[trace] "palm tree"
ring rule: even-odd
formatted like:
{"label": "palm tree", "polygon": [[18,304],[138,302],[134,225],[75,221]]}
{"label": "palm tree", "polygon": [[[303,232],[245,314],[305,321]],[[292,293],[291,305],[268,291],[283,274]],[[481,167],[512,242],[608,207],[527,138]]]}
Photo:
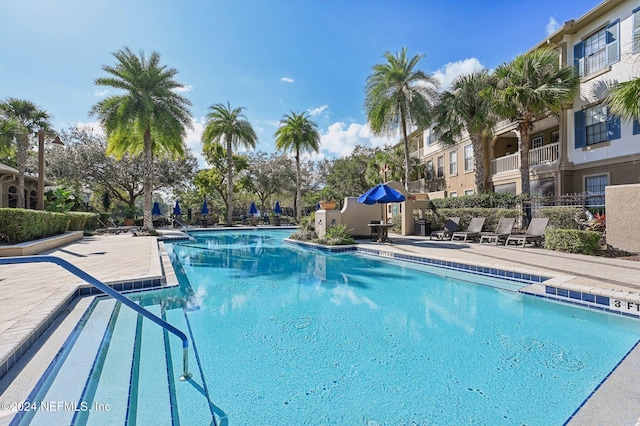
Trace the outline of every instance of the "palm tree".
{"label": "palm tree", "polygon": [[579,79],[573,67],[559,65],[559,60],[556,51],[550,48],[542,48],[518,56],[511,62],[500,66],[494,71],[495,89],[492,93],[494,101],[494,111],[499,116],[516,122],[518,131],[520,135],[520,171],[522,183],[522,193],[529,193],[530,189],[529,170],[529,159],[530,137],[535,121],[548,112],[559,113],[565,105],[572,103],[579,90]]}
{"label": "palm tree", "polygon": [[284,115],[280,122],[280,126],[276,131],[274,135],[276,139],[275,143],[276,149],[284,151],[294,151],[295,155],[297,176],[296,181],[296,215],[298,222],[301,217],[301,205],[302,201],[301,194],[301,179],[300,156],[301,152],[319,152],[320,142],[320,136],[317,128],[317,124],[309,119],[304,112],[299,114],[292,111],[291,114]]}
{"label": "palm tree", "polygon": [[410,127],[417,125],[424,125],[428,122],[432,106],[438,98],[437,90],[439,85],[436,79],[415,68],[424,55],[415,55],[411,59],[407,58],[407,49],[404,48],[394,56],[389,52],[384,53],[387,64],[377,64],[372,67],[373,72],[367,79],[365,90],[366,94],[365,105],[367,116],[372,132],[376,135],[395,135],[400,128],[404,144],[405,168],[405,188],[409,189],[410,167],[408,132]]}
{"label": "palm tree", "polygon": [[609,90],[606,100],[613,114],[628,120],[640,120],[640,78],[614,84]]}
{"label": "palm tree", "polygon": [[220,103],[213,105],[209,108],[209,112],[206,118],[206,125],[202,137],[202,141],[206,144],[225,144],[227,165],[227,195],[226,199],[227,207],[227,213],[226,226],[232,226],[233,212],[233,148],[242,145],[248,148],[255,148],[257,137],[253,128],[242,112],[245,107],[232,108],[228,101],[226,106]]}
{"label": "palm tree", "polygon": [[486,96],[486,91],[491,88],[491,77],[486,69],[469,74],[457,77],[451,85],[451,90],[443,93],[434,118],[435,125],[434,130],[440,141],[447,145],[455,145],[465,133],[469,135],[473,147],[475,176],[475,184],[477,191],[481,193],[486,191],[487,173],[485,168],[486,152],[485,148],[492,137],[495,120],[494,115],[491,110],[492,105],[490,97]]}
{"label": "palm tree", "polygon": [[50,115],[31,101],[14,98],[8,98],[0,102],[0,116],[3,123],[0,130],[3,134],[2,139],[14,139],[17,143],[16,157],[18,168],[18,194],[17,205],[21,208],[25,208],[24,189],[24,177],[27,158],[31,136],[41,129],[47,133],[51,132]]}
{"label": "palm tree", "polygon": [[96,85],[118,89],[124,93],[110,96],[94,105],[90,113],[98,117],[107,135],[107,153],[112,154],[119,158],[128,153],[134,157],[142,154],[144,169],[143,181],[144,199],[144,215],[143,230],[153,230],[152,214],[153,190],[153,155],[183,156],[184,152],[183,139],[186,135],[186,129],[191,127],[190,101],[175,91],[184,86],[173,78],[179,71],[160,64],[160,54],[153,51],[148,58],[142,51],[138,57],[129,48],[125,48],[113,54],[117,61],[115,66],[104,65],[102,69],[111,76],[95,79]]}

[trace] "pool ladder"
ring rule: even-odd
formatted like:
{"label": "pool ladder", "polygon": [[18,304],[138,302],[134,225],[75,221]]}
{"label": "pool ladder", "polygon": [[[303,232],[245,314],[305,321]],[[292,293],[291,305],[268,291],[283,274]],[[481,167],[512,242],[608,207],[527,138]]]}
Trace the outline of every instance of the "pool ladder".
{"label": "pool ladder", "polygon": [[150,312],[130,299],[63,259],[53,256],[44,256],[37,256],[13,257],[0,258],[0,265],[5,264],[47,263],[54,263],[110,296],[157,324],[178,337],[182,340],[183,352],[183,374],[178,378],[182,381],[187,381],[193,376],[188,370],[188,348],[189,344],[187,336],[180,330]]}

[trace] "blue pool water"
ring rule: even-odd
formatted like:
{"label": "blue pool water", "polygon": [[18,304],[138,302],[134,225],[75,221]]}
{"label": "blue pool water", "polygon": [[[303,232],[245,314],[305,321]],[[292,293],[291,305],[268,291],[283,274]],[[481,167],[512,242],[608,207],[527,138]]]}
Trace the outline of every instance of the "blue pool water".
{"label": "blue pool water", "polygon": [[[281,243],[289,230],[194,233],[195,241],[169,245],[182,284],[187,282],[193,292],[186,316],[194,337],[211,401],[225,412],[232,425],[268,424],[353,425],[494,424],[563,424],[640,339],[639,321],[552,302],[514,292],[512,284],[460,273],[455,279],[436,269],[352,253],[330,254]],[[198,424],[189,420],[182,416],[183,424]]]}

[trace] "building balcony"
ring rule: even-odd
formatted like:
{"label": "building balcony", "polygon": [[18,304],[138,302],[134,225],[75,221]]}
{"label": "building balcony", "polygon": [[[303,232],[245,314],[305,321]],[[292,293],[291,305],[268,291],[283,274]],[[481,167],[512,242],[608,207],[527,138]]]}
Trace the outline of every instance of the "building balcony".
{"label": "building balcony", "polygon": [[[529,152],[529,163],[530,167],[549,164],[557,162],[559,159],[559,143],[554,143],[537,148],[531,149]],[[515,153],[491,160],[491,173],[495,175],[499,173],[517,170],[520,168],[520,152]]]}

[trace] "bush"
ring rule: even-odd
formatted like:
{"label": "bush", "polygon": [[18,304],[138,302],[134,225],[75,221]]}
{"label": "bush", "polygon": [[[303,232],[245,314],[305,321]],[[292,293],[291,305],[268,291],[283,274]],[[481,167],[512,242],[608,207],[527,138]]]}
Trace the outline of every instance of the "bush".
{"label": "bush", "polygon": [[513,209],[517,206],[518,202],[521,200],[521,196],[517,196],[512,194],[483,193],[481,194],[477,194],[451,198],[443,198],[431,200],[432,207],[437,210],[445,208],[450,209],[457,208],[490,208]]}
{"label": "bush", "polygon": [[66,214],[27,209],[5,208],[0,208],[0,240],[4,241],[10,244],[16,244],[56,235],[63,234],[68,228],[70,218]]}
{"label": "bush", "polygon": [[549,228],[545,230],[545,248],[564,252],[585,254],[592,255],[598,254],[600,250],[599,242],[601,237],[600,233],[592,231],[586,231],[571,229],[553,229]]}
{"label": "bush", "polygon": [[66,214],[70,219],[68,230],[71,231],[82,231],[86,229],[94,230],[98,227],[98,223],[99,214],[95,213],[81,212],[67,212]]}
{"label": "bush", "polygon": [[459,228],[465,230],[473,217],[485,217],[484,229],[492,231],[495,229],[500,218],[504,217],[511,218],[520,218],[520,211],[515,209],[489,208],[441,208],[431,214],[427,219],[431,222],[433,231],[443,229],[447,218],[452,217],[460,217]]}
{"label": "bush", "polygon": [[303,241],[308,241],[310,242],[316,240],[318,237],[315,231],[311,230],[299,229],[298,231],[292,234],[289,238],[294,240]]}
{"label": "bush", "polygon": [[345,224],[341,224],[335,226],[329,227],[326,231],[324,238],[321,238],[316,241],[321,244],[334,245],[345,245],[354,244],[355,242],[354,238],[350,235],[348,230]]}
{"label": "bush", "polygon": [[576,230],[580,228],[577,219],[584,210],[580,207],[545,207],[539,209],[535,212],[535,216],[541,218],[549,218],[549,227],[557,229],[572,229]]}

